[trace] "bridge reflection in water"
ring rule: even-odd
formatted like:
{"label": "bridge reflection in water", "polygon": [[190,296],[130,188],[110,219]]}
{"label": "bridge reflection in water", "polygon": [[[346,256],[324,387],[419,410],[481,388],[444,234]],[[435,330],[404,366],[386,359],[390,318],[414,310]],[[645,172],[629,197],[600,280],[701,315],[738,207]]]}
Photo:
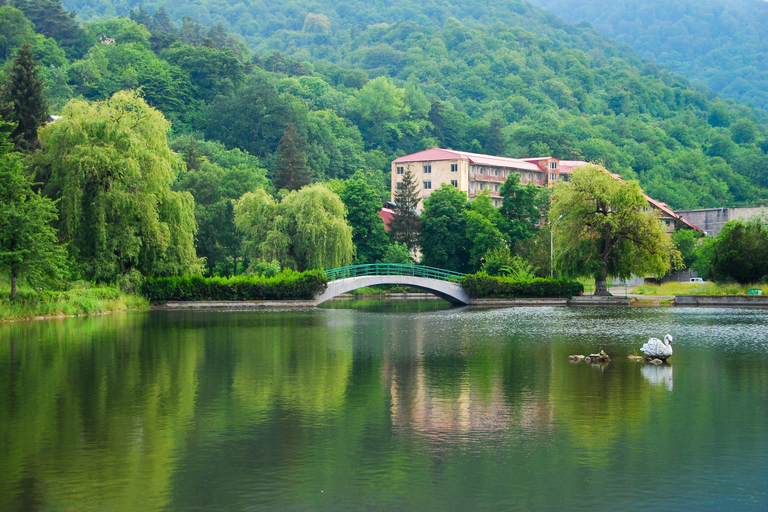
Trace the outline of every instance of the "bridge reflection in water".
{"label": "bridge reflection in water", "polygon": [[315,297],[318,304],[322,303],[344,293],[364,287],[382,285],[394,285],[409,286],[428,291],[454,304],[465,305],[469,303],[469,296],[460,283],[464,274],[431,267],[397,264],[370,264],[343,267],[326,271],[328,282],[327,288]]}

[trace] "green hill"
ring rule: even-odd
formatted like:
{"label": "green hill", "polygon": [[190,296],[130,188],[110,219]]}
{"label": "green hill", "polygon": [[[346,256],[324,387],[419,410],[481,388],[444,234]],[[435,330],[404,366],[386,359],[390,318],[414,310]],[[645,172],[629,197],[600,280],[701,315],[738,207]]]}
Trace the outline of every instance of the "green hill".
{"label": "green hill", "polygon": [[[77,44],[63,41],[68,58],[53,62],[47,49],[49,93],[54,106],[73,96],[99,100],[122,88],[141,87],[148,101],[173,120],[176,134],[195,134],[253,154],[270,170],[277,145],[287,124],[296,124],[305,138],[309,163],[320,179],[349,177],[357,168],[388,170],[388,161],[399,155],[435,146],[521,157],[544,155],[601,162],[628,178],[637,178],[648,193],[677,209],[743,204],[764,204],[768,199],[768,131],[761,113],[739,104],[724,102],[638,56],[586,26],[569,24],[524,2],[380,3],[318,1],[280,4],[178,3],[167,7],[171,18],[189,14],[206,23],[221,21],[239,33],[255,53],[251,54],[221,26],[205,27],[188,18],[177,26],[146,3],[146,10],[129,12],[143,27],[124,18],[86,24]],[[126,11],[128,4],[84,3],[75,6],[83,16],[106,16]]]}
{"label": "green hill", "polygon": [[708,87],[721,95],[738,99],[768,110],[768,4],[761,0],[711,0],[701,1],[685,0],[673,2],[656,0],[604,2],[597,0],[531,0],[534,4],[544,7],[572,22],[589,21],[602,33],[636,49],[639,54]]}

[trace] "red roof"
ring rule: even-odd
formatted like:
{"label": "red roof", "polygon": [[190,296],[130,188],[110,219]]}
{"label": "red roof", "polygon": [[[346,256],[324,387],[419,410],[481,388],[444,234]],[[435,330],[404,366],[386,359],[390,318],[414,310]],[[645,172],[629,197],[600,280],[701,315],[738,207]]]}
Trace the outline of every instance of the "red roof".
{"label": "red roof", "polygon": [[[661,211],[667,216],[681,222],[690,228],[702,232],[702,230],[671,210],[666,204],[655,200],[643,192],[643,194],[647,201],[654,207]],[[559,164],[561,174],[569,174],[576,168],[585,165],[591,165],[587,162],[583,161],[569,161],[561,160]],[[619,174],[610,173],[613,178],[623,181]],[[597,165],[597,167],[608,172],[603,166]]]}
{"label": "red roof", "polygon": [[384,220],[385,226],[385,230],[389,231],[389,224],[391,220],[392,220],[394,216],[394,212],[392,209],[386,208],[382,208],[379,212],[379,216]]}
{"label": "red roof", "polygon": [[540,171],[541,169],[538,165],[526,160],[502,157],[436,148],[432,148],[427,150],[404,156],[394,160],[394,163],[401,163],[430,161],[459,160],[467,160],[472,164],[487,165],[497,167],[504,167],[525,170],[531,170]]}

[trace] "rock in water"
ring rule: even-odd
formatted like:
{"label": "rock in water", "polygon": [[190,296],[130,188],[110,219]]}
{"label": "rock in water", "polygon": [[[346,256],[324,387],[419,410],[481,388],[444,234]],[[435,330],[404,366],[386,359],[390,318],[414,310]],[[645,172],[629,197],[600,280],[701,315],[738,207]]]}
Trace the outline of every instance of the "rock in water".
{"label": "rock in water", "polygon": [[569,358],[570,361],[579,362],[585,359],[585,356],[583,355],[570,355]]}

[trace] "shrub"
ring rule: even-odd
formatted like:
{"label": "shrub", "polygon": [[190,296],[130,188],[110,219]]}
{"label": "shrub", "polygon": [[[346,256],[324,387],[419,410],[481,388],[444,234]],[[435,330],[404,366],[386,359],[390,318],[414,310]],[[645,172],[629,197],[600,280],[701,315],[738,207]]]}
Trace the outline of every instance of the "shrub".
{"label": "shrub", "polygon": [[565,280],[546,278],[535,278],[527,280],[516,280],[512,278],[491,276],[484,272],[480,272],[475,274],[464,276],[460,282],[471,298],[519,298],[570,297],[572,282]]}
{"label": "shrub", "polygon": [[318,293],[325,289],[327,282],[326,274],[319,270],[312,270],[301,273],[287,269],[273,277],[255,276],[246,275],[229,278],[214,277],[206,278],[199,276],[158,278],[147,279],[142,287],[142,294],[154,303],[163,303],[169,301],[196,301],[215,300],[219,301],[238,300],[311,300]]}

